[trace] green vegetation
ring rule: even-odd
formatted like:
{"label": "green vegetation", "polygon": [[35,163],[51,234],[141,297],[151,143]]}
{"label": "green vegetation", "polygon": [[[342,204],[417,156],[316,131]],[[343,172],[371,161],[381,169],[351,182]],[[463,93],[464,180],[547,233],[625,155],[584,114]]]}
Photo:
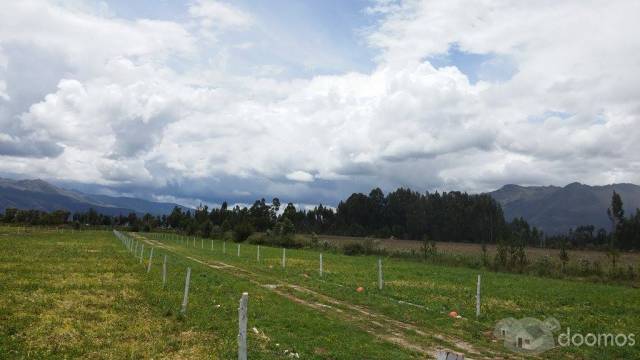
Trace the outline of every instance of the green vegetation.
{"label": "green vegetation", "polygon": [[[318,273],[319,251],[288,249],[286,267],[282,269],[282,249],[261,245],[260,263],[256,258],[257,245],[243,244],[240,257],[236,256],[235,245],[228,241],[226,254],[222,253],[222,241],[155,233],[131,236],[146,246],[142,264],[109,232],[81,231],[21,231],[17,228],[1,228],[0,255],[3,279],[0,285],[0,352],[12,358],[50,358],[81,357],[138,358],[167,357],[197,358],[212,357],[226,359],[235,357],[238,301],[243,291],[249,291],[249,353],[252,358],[282,358],[285,351],[297,353],[301,358],[338,359],[406,359],[421,358],[440,346],[463,352],[474,358],[491,358],[511,355],[489,335],[496,322],[505,317],[553,317],[576,332],[640,333],[640,320],[635,315],[640,307],[640,297],[635,289],[611,285],[591,284],[448,267],[383,256],[385,284],[383,291],[377,290],[376,256],[349,256],[325,251],[323,278]],[[543,354],[545,358],[573,357],[592,358],[637,358],[637,347],[583,348],[557,348]],[[187,266],[193,268],[187,317],[178,316]],[[475,278],[478,273],[483,276],[481,318],[475,319]],[[169,271],[168,286],[162,290],[161,267],[163,255],[168,255]],[[155,248],[150,274],[145,273],[150,245]],[[453,319],[447,316],[452,309],[461,314],[463,319]],[[354,290],[363,286],[362,294]]]}
{"label": "green vegetation", "polygon": [[[281,268],[282,249],[261,246],[261,262],[256,261],[256,246],[243,244],[241,256],[237,257],[235,251],[221,252],[222,243],[214,239],[214,249],[182,246],[179,241],[161,240],[179,254],[196,258],[208,263],[223,263],[250,271],[253,277],[263,283],[279,283],[294,284],[343,302],[360,306],[374,312],[414,325],[429,334],[440,334],[491,351],[501,351],[501,344],[493,342],[487,334],[499,319],[510,317],[535,317],[540,319],[551,316],[559,320],[563,328],[570,327],[573,331],[590,332],[639,333],[640,320],[632,315],[640,308],[640,297],[636,289],[610,285],[592,284],[512,274],[505,274],[433,265],[392,258],[383,258],[385,281],[384,291],[377,291],[376,256],[348,256],[332,253],[324,253],[324,276],[320,278],[318,266],[319,251],[288,249],[286,268]],[[632,358],[638,356],[637,348],[598,348],[581,347],[577,348],[557,348],[543,355],[548,358],[571,356],[591,358]],[[483,278],[483,291],[482,316],[475,320],[475,278],[479,272]],[[446,314],[453,309],[463,315],[462,320],[451,320]],[[366,288],[362,294],[353,290],[360,286]],[[162,235],[150,234],[159,240]]]}

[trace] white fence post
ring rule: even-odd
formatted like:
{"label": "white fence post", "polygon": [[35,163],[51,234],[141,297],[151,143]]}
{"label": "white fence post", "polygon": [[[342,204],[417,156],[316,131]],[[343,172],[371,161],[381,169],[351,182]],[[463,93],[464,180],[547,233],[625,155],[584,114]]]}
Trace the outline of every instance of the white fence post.
{"label": "white fence post", "polygon": [[257,245],[257,262],[260,262],[260,245]]}
{"label": "white fence post", "polygon": [[282,267],[283,269],[286,268],[286,248],[283,248],[282,259]]}
{"label": "white fence post", "polygon": [[323,275],[323,255],[324,254],[320,253],[319,258],[319,272],[321,278]]}
{"label": "white fence post", "polygon": [[240,257],[240,244],[237,244],[237,256]]}
{"label": "white fence post", "polygon": [[459,354],[447,351],[439,350],[436,355],[436,360],[464,360],[464,356],[463,354]]}
{"label": "white fence post", "polygon": [[476,302],[476,317],[479,317],[480,315],[480,305],[481,297],[480,299],[481,293],[481,277],[480,273],[477,277],[477,283]]}
{"label": "white fence post", "polygon": [[181,313],[182,315],[186,315],[188,300],[189,287],[191,270],[190,267],[187,270],[185,282],[184,293],[181,309]]}
{"label": "white fence post", "polygon": [[149,257],[149,261],[147,269],[147,273],[149,273],[151,268],[153,255],[154,248],[152,246]]}
{"label": "white fence post", "polygon": [[211,251],[213,251],[214,242],[212,238],[211,243]]}
{"label": "white fence post", "polygon": [[238,312],[239,320],[238,348],[238,360],[247,360],[247,319],[248,297],[248,293],[244,292],[240,300]]}
{"label": "white fence post", "polygon": [[162,280],[163,288],[164,288],[166,284],[167,266],[167,255],[164,255],[163,265],[162,274]]}
{"label": "white fence post", "polygon": [[378,261],[378,286],[379,290],[382,290],[383,288],[383,280],[382,263],[381,258],[379,258]]}

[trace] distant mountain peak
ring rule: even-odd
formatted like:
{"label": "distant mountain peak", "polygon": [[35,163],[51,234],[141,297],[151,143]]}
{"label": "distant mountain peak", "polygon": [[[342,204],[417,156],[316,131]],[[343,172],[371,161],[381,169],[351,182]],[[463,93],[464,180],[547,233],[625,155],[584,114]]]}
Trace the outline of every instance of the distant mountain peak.
{"label": "distant mountain peak", "polygon": [[606,209],[609,207],[613,190],[621,195],[627,214],[635,212],[635,208],[640,208],[640,186],[632,184],[614,184],[599,186],[591,186],[577,182],[573,182],[563,187],[551,186],[534,186],[506,185],[489,194],[502,205],[506,220],[510,220],[517,217],[522,217],[529,222],[548,233],[555,233],[564,232],[581,225],[593,225],[597,228],[609,228],[609,220],[606,215]]}
{"label": "distant mountain peak", "polygon": [[127,214],[133,212],[140,214],[149,213],[157,215],[170,213],[175,206],[184,207],[173,203],[161,203],[130,197],[114,197],[102,195],[92,195],[60,188],[41,179],[30,179],[16,180],[0,178],[0,213],[7,208],[32,209],[44,211],[67,210],[72,212],[81,211],[86,211],[91,208],[104,214],[111,215]]}

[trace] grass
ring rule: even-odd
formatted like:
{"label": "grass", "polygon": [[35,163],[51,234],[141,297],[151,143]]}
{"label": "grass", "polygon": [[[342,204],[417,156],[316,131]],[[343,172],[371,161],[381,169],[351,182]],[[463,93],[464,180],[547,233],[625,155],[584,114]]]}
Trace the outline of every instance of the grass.
{"label": "grass", "polygon": [[[0,286],[0,353],[5,358],[203,358],[227,359],[236,357],[237,313],[238,302],[242,292],[249,291],[249,355],[255,359],[281,359],[285,351],[298,353],[304,358],[358,358],[383,359],[389,356],[399,359],[417,358],[416,353],[379,339],[349,324],[330,317],[320,319],[314,310],[275,295],[266,289],[168,252],[169,272],[167,287],[162,289],[160,273],[163,250],[154,250],[155,261],[150,273],[146,274],[146,263],[140,264],[110,232],[41,232],[19,233],[7,228],[0,230],[0,259],[2,279]],[[183,317],[179,312],[183,291],[186,267],[192,267],[191,287],[187,315]]]}
{"label": "grass", "polygon": [[[640,292],[629,287],[501,273],[488,272],[456,267],[446,267],[392,258],[383,259],[385,286],[381,292],[377,290],[376,257],[368,256],[351,257],[332,253],[323,254],[325,276],[321,279],[318,272],[319,252],[311,250],[287,250],[287,267],[283,270],[281,266],[282,250],[261,246],[261,263],[256,262],[256,245],[241,244],[241,256],[237,257],[236,244],[227,242],[227,254],[222,254],[222,242],[215,240],[213,252],[208,244],[202,250],[199,238],[195,247],[172,241],[179,253],[207,260],[220,261],[250,270],[263,277],[265,281],[280,281],[297,284],[340,300],[365,307],[395,319],[410,323],[434,333],[446,334],[486,349],[500,349],[502,345],[496,344],[489,335],[498,320],[508,317],[532,317],[540,319],[551,317],[558,319],[563,329],[570,328],[572,332],[591,333],[640,333],[640,319],[635,315],[640,309]],[[581,358],[636,358],[640,356],[637,347],[583,347],[557,348],[542,355],[548,358],[570,357]],[[482,274],[482,317],[475,319],[475,291],[477,274]],[[466,319],[453,322],[447,315],[450,310],[457,310]],[[364,293],[354,291],[359,285],[366,289]],[[417,305],[402,304],[398,301]]]}
{"label": "grass", "polygon": [[[447,255],[458,255],[475,257],[479,259],[482,253],[481,244],[446,242],[436,242],[436,247],[439,253]],[[578,267],[580,259],[585,259],[591,262],[598,262],[606,271],[611,263],[605,251],[574,249],[568,249],[569,257],[568,266]],[[414,252],[419,254],[422,252],[423,242],[415,240],[383,239],[372,238],[381,248],[391,252],[407,253]],[[543,257],[548,257],[558,266],[560,266],[559,249],[530,247],[526,247],[527,256],[532,262]],[[362,242],[365,238],[359,237],[329,235],[318,235],[319,241],[326,241],[335,246],[341,247],[349,243],[358,242]],[[640,270],[640,252],[621,252],[618,261],[620,266],[624,268],[630,265]],[[494,244],[487,244],[487,252],[492,260],[496,254],[496,250],[497,246]],[[310,242],[311,236],[306,234],[295,235],[306,242]]]}
{"label": "grass", "polygon": [[[154,234],[132,234],[140,243],[145,242],[145,256],[142,264],[108,231],[73,232],[35,231],[25,233],[13,228],[0,228],[0,352],[6,358],[236,358],[237,308],[241,292],[249,291],[249,357],[255,359],[280,359],[293,352],[306,359],[416,359],[425,357],[423,353],[440,347],[451,348],[475,358],[519,358],[518,354],[509,353],[490,333],[498,320],[508,317],[558,318],[563,330],[570,326],[572,333],[640,333],[640,295],[636,288],[479,271],[460,267],[446,267],[394,258],[383,258],[384,290],[377,290],[376,257],[324,253],[324,276],[320,277],[318,271],[319,252],[312,250],[287,250],[286,269],[281,267],[282,249],[261,246],[261,262],[256,261],[256,245],[242,244],[239,258],[236,244],[227,241],[224,255],[221,240],[208,240],[196,239],[196,245]],[[542,358],[627,359],[640,357],[637,347],[558,347],[542,354]],[[187,266],[192,268],[191,287],[187,316],[179,315]],[[475,319],[475,284],[477,273],[482,275],[482,317]],[[169,272],[167,287],[163,290],[160,271],[164,254],[168,256]],[[150,245],[155,247],[151,271],[146,273]],[[459,311],[463,319],[451,319],[447,315],[450,310]],[[354,291],[359,285],[366,289],[361,293]]]}

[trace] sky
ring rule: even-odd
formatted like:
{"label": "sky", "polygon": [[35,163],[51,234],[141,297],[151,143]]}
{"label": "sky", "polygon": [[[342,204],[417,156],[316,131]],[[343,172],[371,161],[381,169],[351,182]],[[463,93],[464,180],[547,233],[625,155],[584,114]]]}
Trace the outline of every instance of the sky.
{"label": "sky", "polygon": [[39,178],[86,192],[132,196],[184,204],[252,203],[254,199],[278,197],[284,202],[333,205],[353,192],[409,187],[418,191],[490,191],[511,183],[526,185],[564,185],[575,181],[595,185],[625,182],[640,183],[640,21],[640,1],[523,1],[388,0],[324,1],[113,0],[23,0],[2,2],[0,14],[0,177]]}

